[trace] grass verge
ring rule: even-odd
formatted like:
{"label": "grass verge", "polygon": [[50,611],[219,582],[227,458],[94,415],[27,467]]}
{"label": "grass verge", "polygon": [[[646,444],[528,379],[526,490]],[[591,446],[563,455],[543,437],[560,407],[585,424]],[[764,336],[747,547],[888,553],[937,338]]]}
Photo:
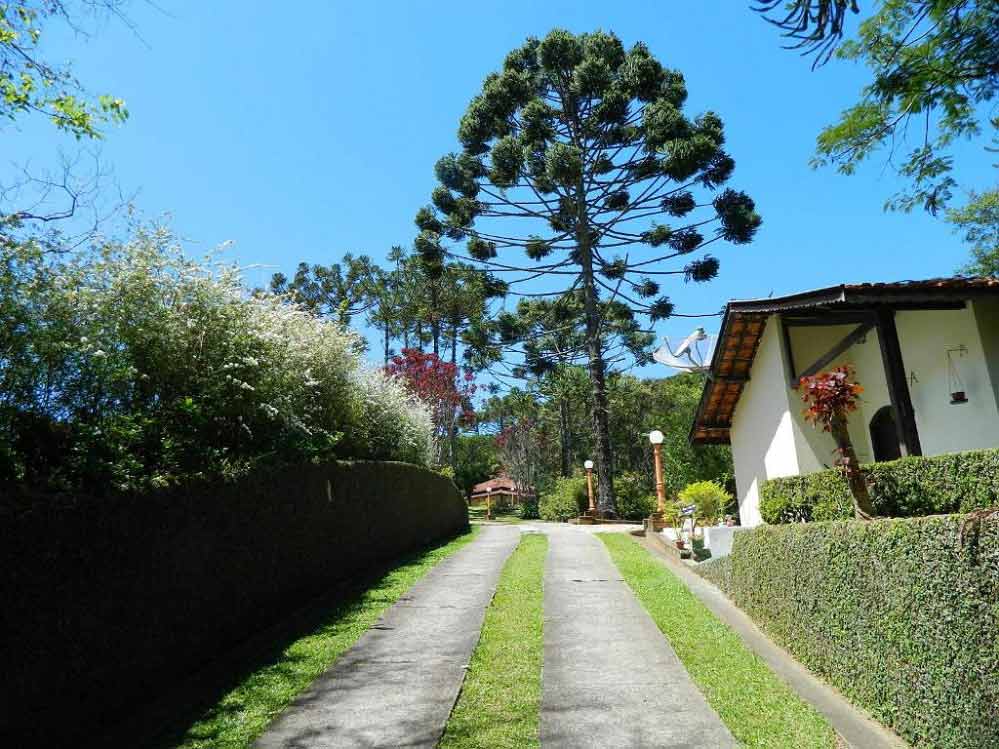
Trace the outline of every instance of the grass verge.
{"label": "grass verge", "polygon": [[470,542],[477,531],[473,530],[454,539],[411,556],[343,592],[333,601],[328,601],[306,616],[309,623],[277,649],[272,644],[256,657],[253,667],[245,670],[235,686],[225,691],[216,703],[205,710],[203,702],[195,720],[187,720],[184,726],[173,724],[158,733],[157,740],[142,745],[183,749],[243,749],[249,746],[295,697],[320,675],[368,629],[386,609],[398,600],[412,585],[435,565]]}
{"label": "grass verge", "polygon": [[808,748],[831,748],[839,746],[837,736],[823,716],[801,699],[753,653],[744,644],[737,634],[713,615],[676,576],[658,562],[632,538],[619,534],[599,534],[621,574],[666,637],[695,682],[736,739],[747,747],[763,749]]}
{"label": "grass verge", "polygon": [[459,697],[439,746],[443,749],[466,749],[488,747],[492,749],[539,747],[539,720],[543,655],[543,568],[548,546],[547,538],[543,534],[526,533],[504,566],[494,598],[486,612],[483,628]]}

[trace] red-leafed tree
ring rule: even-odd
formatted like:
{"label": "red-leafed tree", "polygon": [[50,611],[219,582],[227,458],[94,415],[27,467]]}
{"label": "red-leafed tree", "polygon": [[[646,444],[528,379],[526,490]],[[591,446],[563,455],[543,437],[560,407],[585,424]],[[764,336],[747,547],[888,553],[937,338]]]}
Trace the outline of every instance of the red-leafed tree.
{"label": "red-leafed tree", "polygon": [[871,520],[875,514],[865,474],[859,465],[848,429],[848,415],[857,409],[859,398],[864,388],[854,380],[855,373],[852,365],[844,365],[827,372],[800,379],[800,394],[807,407],[803,412],[804,418],[832,435],[836,445],[837,463],[842,469],[849,485],[853,499],[855,517],[860,520]]}
{"label": "red-leafed tree", "polygon": [[436,354],[423,352],[413,348],[404,348],[400,354],[392,359],[386,369],[389,375],[402,379],[410,391],[426,405],[430,411],[434,427],[433,462],[442,466],[447,449],[449,461],[453,463],[455,437],[460,424],[471,422],[475,417],[471,399],[475,392],[474,376],[470,370],[461,371],[458,366],[441,360]]}

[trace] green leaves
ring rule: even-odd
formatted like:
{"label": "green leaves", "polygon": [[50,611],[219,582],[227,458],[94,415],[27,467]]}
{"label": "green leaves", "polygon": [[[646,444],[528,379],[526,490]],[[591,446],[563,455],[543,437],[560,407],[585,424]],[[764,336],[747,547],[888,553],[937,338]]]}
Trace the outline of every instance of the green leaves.
{"label": "green leaves", "polygon": [[756,213],[754,201],[745,193],[727,189],[714,199],[713,204],[721,220],[721,227],[718,232],[725,240],[737,244],[743,244],[751,241],[762,222],[762,218]]}
{"label": "green leaves", "polygon": [[492,168],[489,173],[490,181],[498,187],[505,188],[516,184],[524,164],[524,150],[517,138],[509,135],[498,140],[492,147],[491,154]]}
{"label": "green leaves", "polygon": [[555,183],[564,187],[574,186],[582,177],[583,164],[581,151],[576,146],[560,142],[556,142],[548,149],[545,160],[547,176]]}

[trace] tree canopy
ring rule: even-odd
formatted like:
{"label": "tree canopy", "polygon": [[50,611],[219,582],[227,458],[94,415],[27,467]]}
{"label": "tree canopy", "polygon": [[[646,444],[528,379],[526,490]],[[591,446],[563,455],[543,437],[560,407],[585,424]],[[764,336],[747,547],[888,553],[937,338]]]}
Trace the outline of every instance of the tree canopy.
{"label": "tree canopy", "polygon": [[[665,68],[641,42],[627,50],[615,35],[601,31],[577,35],[556,28],[543,39],[530,38],[506,57],[501,71],[489,75],[463,115],[457,134],[463,150],[441,157],[434,170],[439,181],[430,204],[418,211],[416,248],[427,263],[440,264],[449,254],[495,274],[517,274],[509,283],[510,293],[553,300],[539,317],[539,305],[526,309],[531,336],[543,336],[566,325],[564,306],[579,303],[581,315],[567,324],[579,324],[592,386],[592,415],[601,512],[614,514],[606,379],[605,339],[611,317],[619,326],[642,314],[647,324],[633,326],[634,335],[677,313],[661,282],[671,277],[703,283],[718,274],[719,260],[704,251],[714,242],[748,243],[762,222],[748,194],[723,188],[734,170],[734,159],[725,151],[722,119],[710,110],[692,118],[682,112],[688,94],[682,73]],[[558,291],[533,294],[512,287],[543,276],[558,282]],[[489,331],[509,343],[519,340],[515,321],[502,319]],[[512,251],[523,251],[526,261],[509,255]]]}

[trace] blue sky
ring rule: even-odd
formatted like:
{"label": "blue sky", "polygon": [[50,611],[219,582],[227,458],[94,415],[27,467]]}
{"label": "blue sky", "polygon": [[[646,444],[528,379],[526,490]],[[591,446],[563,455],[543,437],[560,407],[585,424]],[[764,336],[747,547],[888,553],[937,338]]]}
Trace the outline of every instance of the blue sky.
{"label": "blue sky", "polygon": [[[380,259],[393,244],[410,244],[415,234],[412,218],[434,187],[433,163],[456,146],[457,121],[485,75],[499,67],[505,54],[529,35],[542,35],[556,25],[581,32],[598,28],[614,31],[628,45],[643,40],[663,63],[686,74],[691,114],[709,108],[722,115],[737,168],[730,185],[752,194],[765,221],[753,245],[717,249],[722,272],[714,283],[665,287],[683,313],[716,311],[726,300],[779,294],[847,281],[892,280],[950,274],[965,261],[966,250],[945,223],[927,216],[883,213],[881,205],[899,186],[880,158],[850,178],[807,166],[817,132],[854,99],[865,78],[863,68],[835,62],[815,73],[797,54],[782,50],[776,32],[738,0],[643,2],[366,3],[350,2],[247,3],[230,0],[160,0],[164,13],[137,1],[131,12],[142,38],[113,23],[88,41],[54,34],[48,43],[73,62],[79,77],[94,93],[110,92],[127,100],[132,119],[109,132],[102,152],[125,192],[139,191],[137,203],[148,217],[171,214],[173,226],[198,250],[230,239],[238,262],[269,266],[250,274],[251,282],[262,283],[272,270],[290,271],[300,261],[329,263],[350,250]],[[12,140],[18,161],[51,146],[54,136],[29,126]],[[972,182],[989,171],[989,154],[965,145],[962,178]],[[691,323],[677,320],[659,325],[670,336],[685,336]],[[665,374],[654,366],[646,374]]]}

